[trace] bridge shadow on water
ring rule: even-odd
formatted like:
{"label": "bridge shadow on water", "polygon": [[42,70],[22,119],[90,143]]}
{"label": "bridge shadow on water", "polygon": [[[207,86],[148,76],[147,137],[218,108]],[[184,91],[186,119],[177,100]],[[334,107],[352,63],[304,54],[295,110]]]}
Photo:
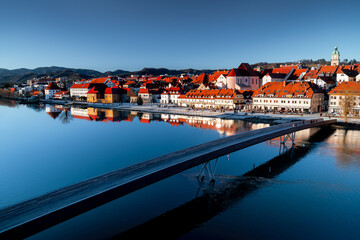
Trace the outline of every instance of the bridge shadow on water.
{"label": "bridge shadow on water", "polygon": [[241,176],[235,178],[229,182],[217,187],[215,191],[204,191],[203,195],[196,198],[174,209],[168,211],[159,216],[126,231],[112,237],[112,239],[137,239],[145,236],[149,238],[153,236],[157,239],[176,239],[196,228],[226,210],[246,196],[260,188],[265,186],[269,179],[274,178],[288,169],[312,151],[317,145],[316,143],[326,140],[335,130],[330,127],[323,127],[307,139],[308,144],[300,146],[296,146],[266,162]]}

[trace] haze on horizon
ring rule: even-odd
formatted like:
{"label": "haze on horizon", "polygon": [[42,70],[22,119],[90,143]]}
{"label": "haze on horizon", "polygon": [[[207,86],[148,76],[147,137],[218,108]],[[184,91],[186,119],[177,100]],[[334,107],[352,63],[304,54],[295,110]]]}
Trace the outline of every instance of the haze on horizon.
{"label": "haze on horizon", "polygon": [[0,68],[33,68],[45,66],[59,66],[75,68],[88,68],[104,72],[117,69],[130,70],[138,70],[144,67],[162,67],[173,69],[195,68],[200,69],[215,69],[236,67],[241,62],[255,63],[263,61],[274,62],[324,58],[329,60],[333,47],[337,45],[341,54],[341,59],[359,59],[360,55],[357,11],[360,6],[359,1],[312,1],[308,0],[300,1],[275,0],[243,1],[224,0],[220,1],[190,0],[177,1],[155,0],[151,1],[139,0],[89,0],[85,1],[77,0],[50,1],[40,0],[29,1],[21,0],[3,0],[0,9],[0,23],[2,34],[0,41]]}

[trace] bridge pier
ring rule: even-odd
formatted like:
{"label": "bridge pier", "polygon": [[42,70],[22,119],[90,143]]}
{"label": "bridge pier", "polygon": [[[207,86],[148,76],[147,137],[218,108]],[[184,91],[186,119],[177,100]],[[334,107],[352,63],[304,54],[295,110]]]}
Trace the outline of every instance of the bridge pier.
{"label": "bridge pier", "polygon": [[286,142],[289,138],[292,142],[292,146],[296,145],[295,144],[295,132],[294,132],[287,134],[283,136],[280,136],[280,144],[285,145],[286,145]]}
{"label": "bridge pier", "polygon": [[207,162],[203,163],[201,169],[199,171],[199,175],[198,173],[197,178],[203,180],[206,174],[207,173],[211,182],[214,182],[215,180],[215,172],[217,167],[218,159],[217,157],[214,164],[213,165],[215,166],[212,166],[211,162],[214,160],[211,160]]}

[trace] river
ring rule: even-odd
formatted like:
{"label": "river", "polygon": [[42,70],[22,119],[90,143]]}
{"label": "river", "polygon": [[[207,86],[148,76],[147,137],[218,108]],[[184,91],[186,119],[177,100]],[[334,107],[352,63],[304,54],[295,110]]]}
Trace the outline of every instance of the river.
{"label": "river", "polygon": [[[213,185],[206,177],[201,183],[196,177],[199,168],[193,168],[92,210],[30,237],[30,239],[133,239],[144,234],[149,237],[172,239],[292,239],[317,238],[340,239],[360,239],[360,227],[360,131],[337,129],[320,130],[316,128],[296,133],[296,145],[294,149],[280,148],[279,139],[264,142],[219,158],[216,170],[216,180]],[[1,153],[0,170],[0,189],[3,194],[0,200],[0,208],[5,207],[90,178],[171,152],[216,139],[269,126],[267,123],[254,123],[227,119],[146,113],[75,107],[68,108],[58,105],[18,105],[12,102],[2,102],[0,106]]]}

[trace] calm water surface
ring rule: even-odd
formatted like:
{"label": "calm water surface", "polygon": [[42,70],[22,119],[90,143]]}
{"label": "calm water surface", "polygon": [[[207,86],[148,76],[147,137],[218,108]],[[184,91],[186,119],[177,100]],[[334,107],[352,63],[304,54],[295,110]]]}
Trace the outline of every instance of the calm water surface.
{"label": "calm water surface", "polygon": [[[197,168],[191,169],[116,200],[64,222],[31,237],[33,239],[135,239],[139,236],[190,239],[302,239],[306,238],[349,239],[360,239],[360,131],[328,130],[311,129],[298,132],[296,148],[292,150],[281,149],[277,139],[253,146],[220,158],[217,167],[215,185],[210,184],[207,178],[201,183],[196,180]],[[0,171],[0,189],[3,194],[0,200],[1,208],[89,178],[170,152],[237,133],[269,126],[266,124],[255,124],[239,121],[192,117],[144,114],[133,112],[118,112],[110,110],[72,108],[67,110],[60,106],[44,106],[40,108],[6,103],[0,107],[1,152]]]}

